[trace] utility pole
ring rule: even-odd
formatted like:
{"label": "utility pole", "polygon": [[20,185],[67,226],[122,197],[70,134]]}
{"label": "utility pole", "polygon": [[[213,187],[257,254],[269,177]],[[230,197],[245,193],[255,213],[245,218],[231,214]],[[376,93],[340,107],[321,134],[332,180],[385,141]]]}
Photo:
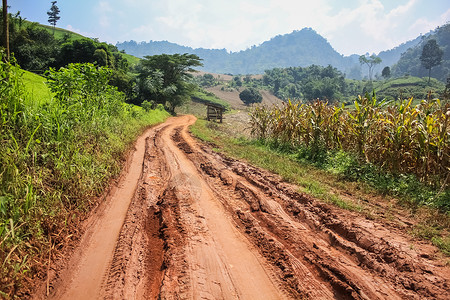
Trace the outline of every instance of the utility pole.
{"label": "utility pole", "polygon": [[5,48],[6,52],[6,61],[9,61],[10,57],[9,38],[9,24],[7,7],[7,0],[2,0],[3,12],[3,44]]}

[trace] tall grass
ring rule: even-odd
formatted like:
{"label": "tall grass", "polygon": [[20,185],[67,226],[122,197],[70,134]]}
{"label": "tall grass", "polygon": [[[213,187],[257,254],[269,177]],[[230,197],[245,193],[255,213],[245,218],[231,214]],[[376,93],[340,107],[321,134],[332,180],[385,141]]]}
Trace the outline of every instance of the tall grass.
{"label": "tall grass", "polygon": [[148,113],[141,109],[124,103],[124,96],[107,85],[109,71],[102,68],[98,69],[92,65],[72,65],[59,71],[53,70],[48,73],[50,88],[55,97],[33,106],[22,80],[23,71],[15,64],[0,62],[0,69],[0,257],[0,296],[7,298],[16,296],[21,297],[26,291],[26,283],[37,277],[43,278],[56,253],[69,241],[78,230],[78,224],[96,202],[96,198],[104,191],[110,179],[119,173],[124,152],[144,127],[164,120],[168,115],[165,111],[157,110]]}
{"label": "tall grass", "polygon": [[[432,186],[436,189],[444,191],[448,183],[450,171],[450,104],[441,104],[439,100],[433,100],[423,101],[416,106],[412,106],[413,99],[403,100],[398,104],[390,105],[377,101],[376,95],[365,97],[359,97],[354,103],[354,109],[348,111],[344,106],[338,107],[322,101],[316,101],[310,104],[292,103],[290,101],[280,108],[255,107],[251,113],[251,125],[253,134],[259,138],[289,145],[295,148],[308,149],[308,153],[316,160],[327,151],[344,151],[353,155],[358,162],[368,166],[373,165],[393,175],[412,174],[420,181]],[[443,203],[438,203],[439,206],[450,208],[449,198]]]}

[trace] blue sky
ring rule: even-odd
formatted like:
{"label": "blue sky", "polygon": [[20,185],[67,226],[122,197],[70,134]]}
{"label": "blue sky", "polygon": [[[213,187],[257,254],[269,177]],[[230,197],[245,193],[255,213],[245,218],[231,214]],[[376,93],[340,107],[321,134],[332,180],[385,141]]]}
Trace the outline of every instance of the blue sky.
{"label": "blue sky", "polygon": [[[414,38],[450,21],[450,1],[446,0],[265,0],[112,0],[59,0],[57,4],[61,11],[61,18],[57,26],[111,43],[133,40],[137,41],[164,40],[192,47],[215,48],[239,51],[261,43],[279,34],[284,34],[307,27],[311,27],[328,40],[337,51],[345,55],[354,54],[375,53],[392,48],[406,41]],[[51,1],[43,0],[9,0],[10,12],[14,13],[21,10],[21,16],[31,21],[47,24],[47,12],[51,5]]]}

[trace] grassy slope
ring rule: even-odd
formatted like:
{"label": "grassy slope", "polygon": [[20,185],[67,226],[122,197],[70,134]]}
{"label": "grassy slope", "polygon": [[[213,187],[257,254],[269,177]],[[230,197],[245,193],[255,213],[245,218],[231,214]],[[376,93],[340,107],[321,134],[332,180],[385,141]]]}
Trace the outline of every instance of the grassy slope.
{"label": "grassy slope", "polygon": [[230,104],[227,102],[217,97],[213,94],[204,90],[199,89],[193,93],[192,98],[195,101],[202,103],[208,104],[208,103],[220,105],[221,106],[228,110],[230,109]]}
{"label": "grassy slope", "polygon": [[133,56],[129,54],[123,53],[123,55],[127,60],[129,64],[130,67],[134,67],[135,66],[139,63],[141,59],[137,57]]}
{"label": "grassy slope", "polygon": [[430,83],[428,83],[428,78],[421,78],[410,76],[406,76],[408,77],[403,77],[390,79],[386,81],[379,81],[375,82],[374,87],[377,94],[396,99],[401,96],[404,98],[408,98],[413,97],[416,99],[426,99],[429,92],[431,92],[432,98],[439,98],[442,94],[446,86],[441,82],[431,77]]}
{"label": "grassy slope", "polygon": [[52,98],[52,94],[45,82],[47,82],[45,78],[41,76],[28,71],[24,71],[22,78],[25,89],[28,94],[27,98],[35,104],[40,104],[44,103]]}
{"label": "grassy slope", "polygon": [[60,39],[64,37],[64,35],[68,34],[72,40],[85,38],[83,35],[73,32],[72,31],[60,28],[47,25],[41,24],[40,23],[27,21],[25,20],[24,26],[32,26],[36,25],[37,26],[42,27],[51,33],[55,32],[54,37]]}

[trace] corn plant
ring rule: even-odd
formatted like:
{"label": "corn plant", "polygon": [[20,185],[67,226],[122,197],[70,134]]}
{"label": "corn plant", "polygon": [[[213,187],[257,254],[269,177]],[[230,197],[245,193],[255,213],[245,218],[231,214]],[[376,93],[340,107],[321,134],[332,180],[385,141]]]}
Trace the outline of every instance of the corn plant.
{"label": "corn plant", "polygon": [[396,104],[387,105],[384,101],[377,101],[375,94],[364,96],[359,96],[354,103],[354,109],[333,106],[323,101],[315,101],[309,104],[293,103],[289,101],[281,107],[268,108],[264,107],[257,107],[250,113],[252,133],[261,138],[275,140],[295,146],[309,147],[314,153],[323,147],[327,150],[342,150],[353,154],[363,162],[374,164],[394,174],[406,173],[415,175],[423,182],[434,183],[438,182],[444,186],[448,183],[450,171],[450,128],[449,124],[450,112],[450,104],[443,104],[438,100],[425,100],[416,106],[412,105],[413,99],[405,99]]}

